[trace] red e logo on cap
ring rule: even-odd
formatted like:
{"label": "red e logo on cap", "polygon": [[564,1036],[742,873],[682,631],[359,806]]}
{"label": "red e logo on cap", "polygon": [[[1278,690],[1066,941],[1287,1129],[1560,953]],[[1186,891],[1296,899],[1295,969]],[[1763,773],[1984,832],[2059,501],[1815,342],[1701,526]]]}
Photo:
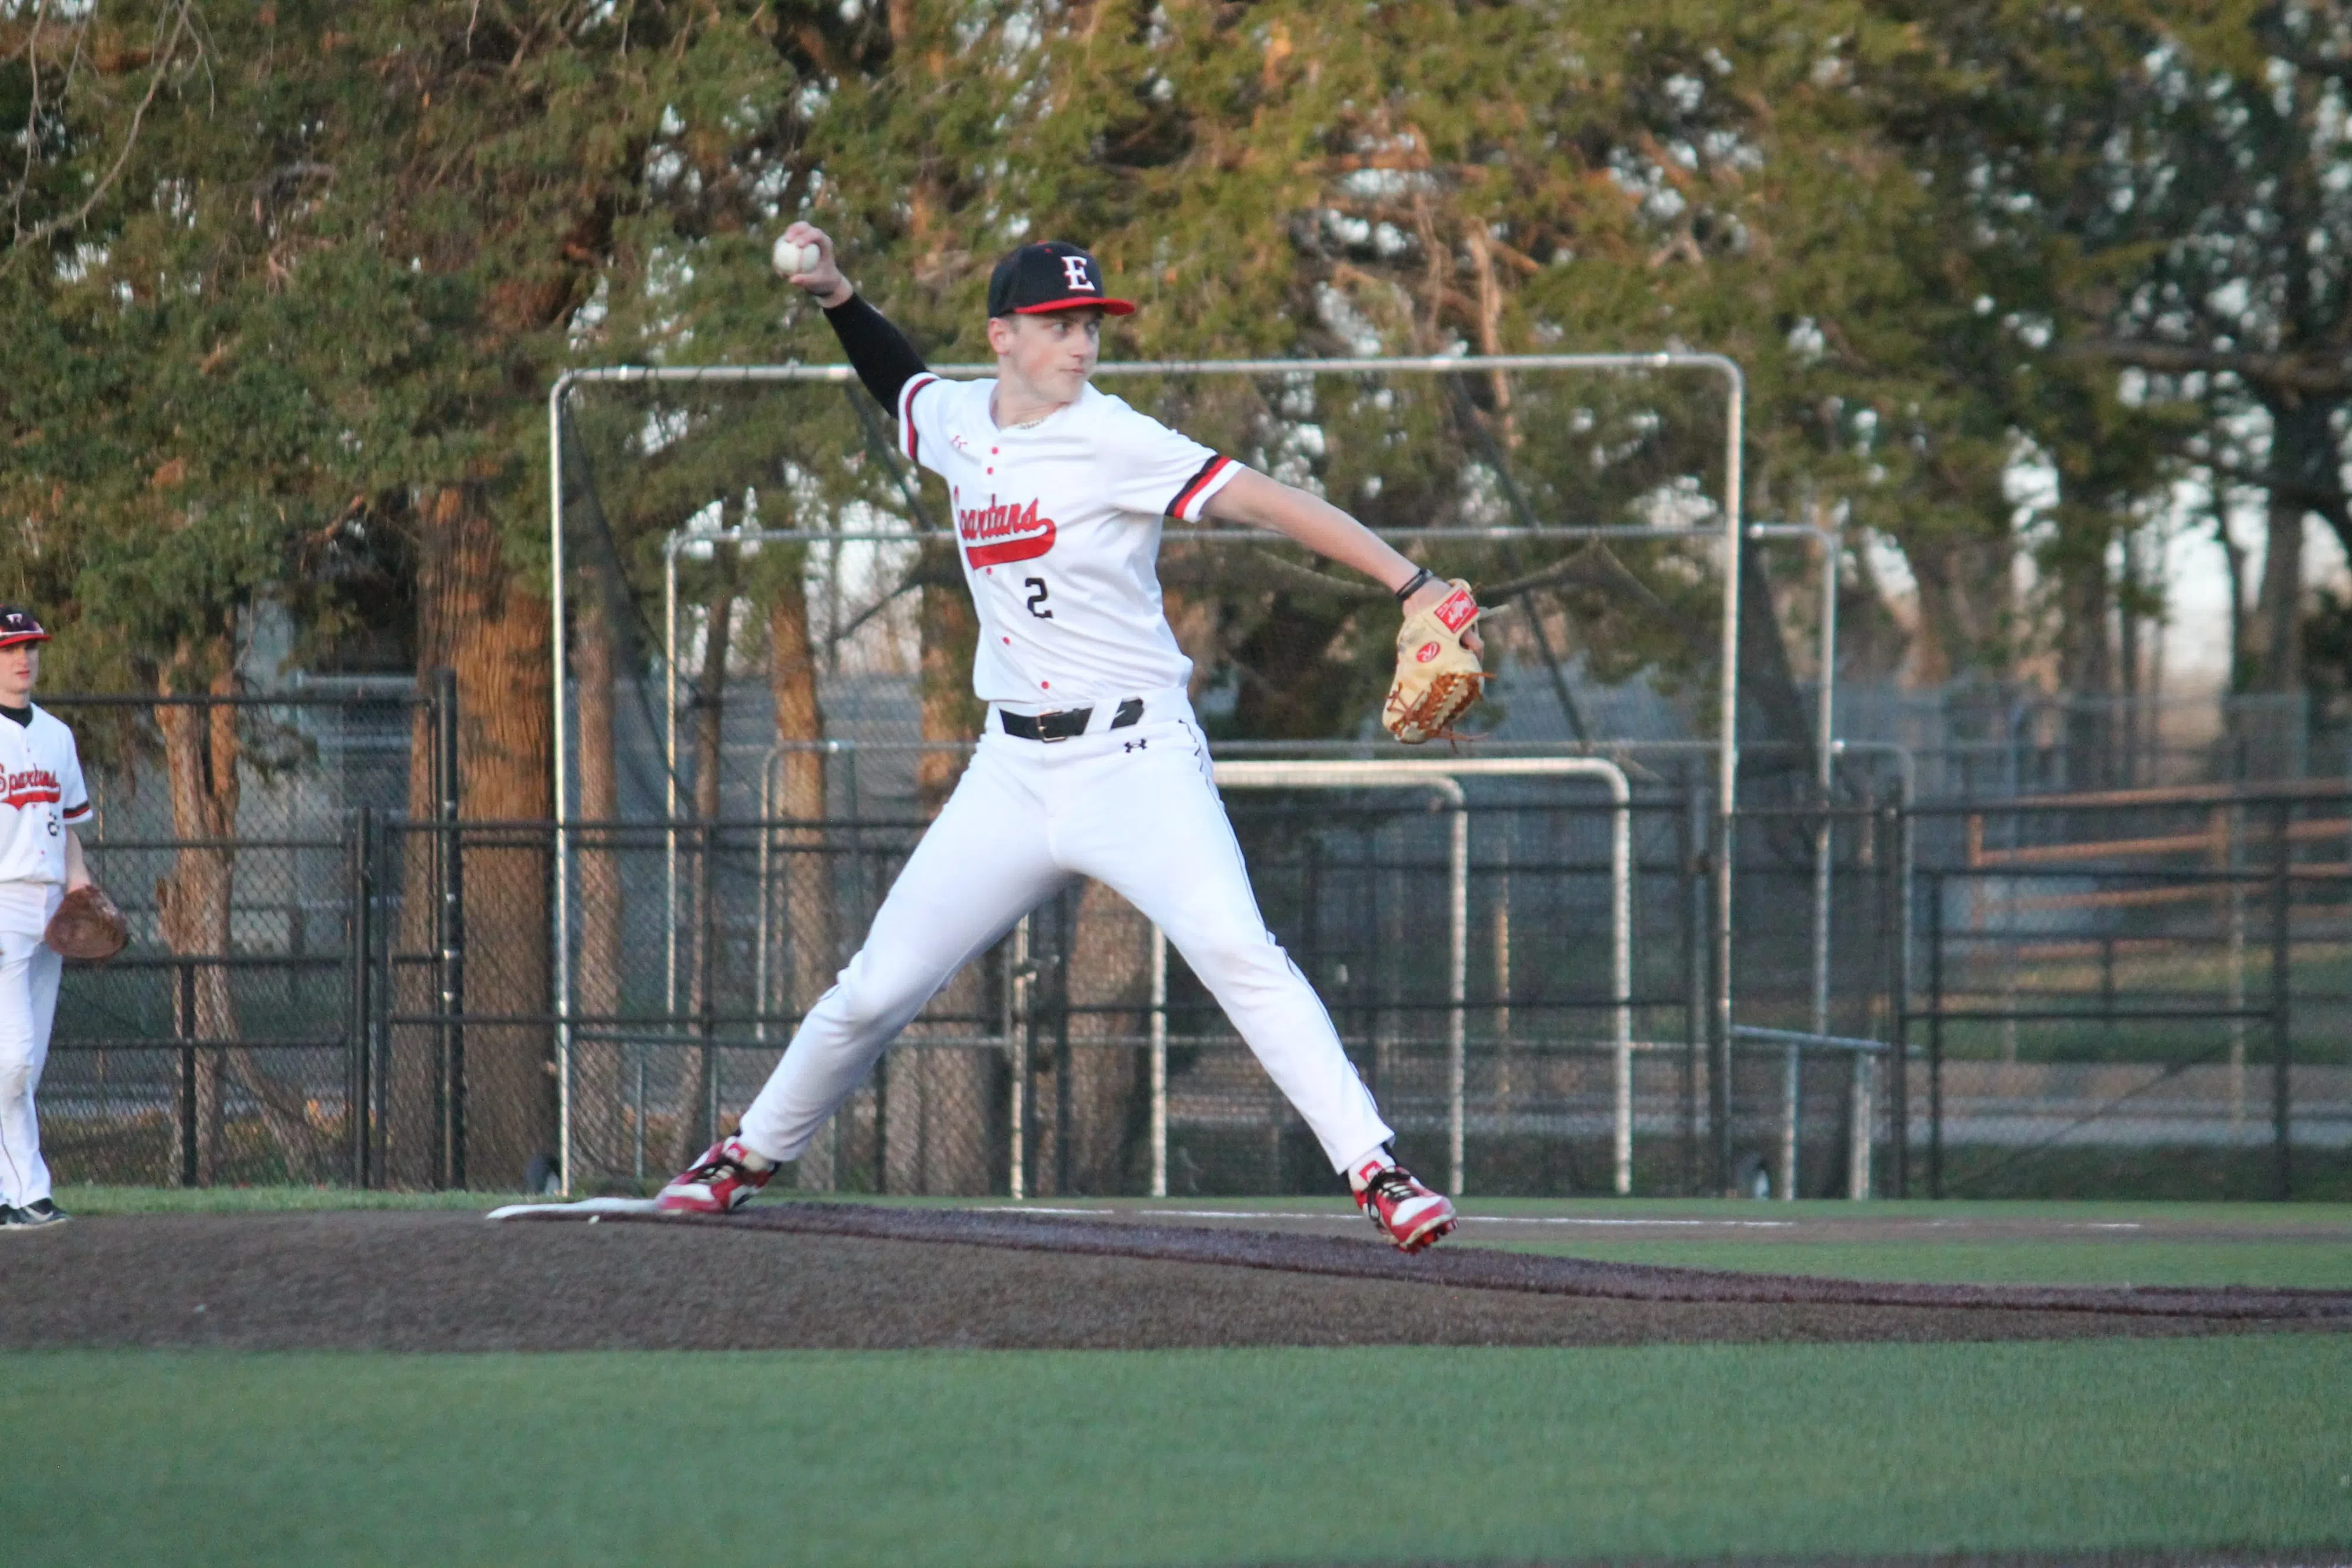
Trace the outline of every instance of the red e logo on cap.
{"label": "red e logo on cap", "polygon": [[1066,286],[1073,289],[1092,292],[1099,292],[1087,272],[1087,258],[1082,256],[1066,256],[1061,258],[1065,267]]}

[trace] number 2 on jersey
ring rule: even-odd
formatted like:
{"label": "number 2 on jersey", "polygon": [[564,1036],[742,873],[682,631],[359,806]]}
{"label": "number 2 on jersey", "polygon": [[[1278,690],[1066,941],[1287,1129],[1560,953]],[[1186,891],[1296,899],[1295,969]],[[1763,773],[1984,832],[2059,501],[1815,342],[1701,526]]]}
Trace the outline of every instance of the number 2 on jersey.
{"label": "number 2 on jersey", "polygon": [[1042,607],[1049,596],[1047,585],[1044,579],[1037,577],[1024,579],[1024,586],[1033,590],[1026,602],[1030,613],[1037,619],[1054,619],[1054,611]]}

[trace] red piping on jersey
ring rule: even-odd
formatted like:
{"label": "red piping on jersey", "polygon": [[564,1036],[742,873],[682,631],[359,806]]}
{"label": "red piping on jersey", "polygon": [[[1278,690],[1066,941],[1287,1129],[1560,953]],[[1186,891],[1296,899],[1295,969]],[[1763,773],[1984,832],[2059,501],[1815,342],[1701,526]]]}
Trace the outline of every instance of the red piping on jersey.
{"label": "red piping on jersey", "polygon": [[91,814],[91,805],[86,800],[80,804],[67,808],[63,814],[66,821],[71,822],[86,818]]}
{"label": "red piping on jersey", "polygon": [[926,374],[912,379],[900,395],[898,413],[900,420],[905,454],[910,461],[916,461],[919,439],[915,424],[911,417],[911,406],[914,396],[925,387],[937,382],[940,378]]}
{"label": "red piping on jersey", "polygon": [[1234,462],[1231,458],[1218,455],[1212,456],[1180,490],[1166,510],[1166,515],[1186,521],[1197,520],[1188,516],[1186,508],[1192,505],[1207,486]]}

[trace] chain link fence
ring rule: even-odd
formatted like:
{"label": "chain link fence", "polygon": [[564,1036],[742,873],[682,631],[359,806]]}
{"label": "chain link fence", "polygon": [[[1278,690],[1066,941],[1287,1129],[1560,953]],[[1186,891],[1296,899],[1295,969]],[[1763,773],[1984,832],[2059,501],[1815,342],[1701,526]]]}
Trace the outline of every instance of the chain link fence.
{"label": "chain link fence", "polygon": [[[1330,1007],[1349,1051],[1400,1134],[1401,1153],[1434,1172],[1450,1166],[1452,1030],[1464,1040],[1464,1162],[1481,1191],[1609,1186],[1614,1103],[1612,820],[1606,802],[1561,801],[1558,786],[1493,784],[1465,805],[1461,986],[1453,983],[1454,811],[1433,810],[1423,790],[1246,791],[1229,801],[1267,921]],[[798,1168],[803,1187],[909,1193],[1143,1194],[1154,1186],[1192,1194],[1321,1190],[1332,1180],[1327,1161],[1196,977],[1132,908],[1097,883],[1077,883],[1034,911],[938,995]],[[922,828],[916,820],[816,823],[768,822],[585,826],[575,831],[578,987],[572,1114],[575,1181],[627,1187],[664,1175],[754,1095],[802,1013],[833,980]],[[1693,987],[1688,812],[1677,802],[1643,802],[1632,811],[1634,994],[1622,999],[1638,1043],[1637,1166],[1643,1186],[1683,1185],[1692,1163]]]}
{"label": "chain link fence", "polygon": [[60,1179],[171,1185],[349,1182],[357,1178],[350,947],[353,890],[352,810],[368,803],[392,810],[438,776],[435,693],[331,682],[325,688],[254,697],[43,697],[75,729],[97,816],[82,832],[92,873],[112,894],[131,926],[129,949],[107,965],[67,967],[39,1096],[46,1151]]}
{"label": "chain link fence", "polygon": [[2055,795],[2009,802],[1927,807],[1916,814],[1915,904],[1924,963],[1907,1025],[1916,1065],[1910,1115],[1924,1133],[1912,1155],[1931,1196],[2020,1197],[2117,1191],[2172,1198],[2352,1195],[2352,811],[2340,780],[2247,789],[2216,788]]}
{"label": "chain link fence", "polygon": [[[2345,1196],[2352,1183],[2352,789],[2340,783],[2087,793],[1916,805],[1864,770],[1841,779],[1835,808],[1775,803],[1769,780],[1738,819],[1734,1030],[1712,1029],[1711,812],[1703,773],[1631,764],[1623,813],[1589,779],[1463,776],[1453,796],[1422,782],[1309,789],[1261,780],[1226,794],[1268,923],[1322,997],[1415,1167],[1478,1193],[2225,1197]],[[734,1121],[857,942],[923,827],[910,795],[855,785],[856,747],[822,747],[840,819],[767,815],[573,825],[570,1036],[553,1005],[553,824],[457,821],[430,693],[212,705],[176,736],[150,706],[58,704],[86,737],[100,812],[90,861],[131,918],[132,946],[109,966],[68,967],[39,1103],[63,1180],[509,1187],[556,1183],[567,1124],[574,1190],[643,1191]],[[1085,883],[1042,904],[942,990],[790,1175],[800,1189],[905,1194],[1213,1195],[1330,1190],[1321,1153],[1184,963],[1123,900]],[[200,730],[242,781],[203,818],[172,785],[174,747]]]}

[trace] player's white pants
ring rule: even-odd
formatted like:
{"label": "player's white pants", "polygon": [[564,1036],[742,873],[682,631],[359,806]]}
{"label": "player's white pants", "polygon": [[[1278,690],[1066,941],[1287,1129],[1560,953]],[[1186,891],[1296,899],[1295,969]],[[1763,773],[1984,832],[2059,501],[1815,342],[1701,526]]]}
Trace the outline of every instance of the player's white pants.
{"label": "player's white pants", "polygon": [[41,1155],[34,1095],[44,1068],[58,997],[62,959],[41,940],[46,924],[63,891],[51,883],[0,883],[0,1204],[22,1207],[51,1196],[51,1176]]}
{"label": "player's white pants", "polygon": [[1179,697],[1136,726],[1048,744],[1006,736],[992,726],[951,797],[914,851],[877,915],[864,946],[803,1020],[776,1069],[742,1119],[741,1136],[754,1150],[779,1162],[798,1157],[831,1114],[863,1082],[881,1052],[957,970],[995,944],[1023,915],[1080,874],[1108,884],[1160,925],[1312,1130],[1338,1171],[1391,1138],[1313,988],[1266,929],[1210,772],[1207,747]]}

